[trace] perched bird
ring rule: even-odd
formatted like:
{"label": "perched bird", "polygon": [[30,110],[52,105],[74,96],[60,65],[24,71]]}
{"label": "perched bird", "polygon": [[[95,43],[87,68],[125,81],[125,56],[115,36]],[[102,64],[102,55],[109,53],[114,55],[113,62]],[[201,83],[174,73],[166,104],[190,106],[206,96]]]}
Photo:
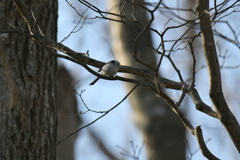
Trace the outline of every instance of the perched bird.
{"label": "perched bird", "polygon": [[[98,72],[102,71],[101,72],[102,74],[103,75],[107,77],[113,77],[118,71],[120,66],[120,62],[116,60],[112,60],[110,61],[104,65],[102,67]],[[99,77],[97,78],[92,82],[88,85],[93,85],[100,79]]]}

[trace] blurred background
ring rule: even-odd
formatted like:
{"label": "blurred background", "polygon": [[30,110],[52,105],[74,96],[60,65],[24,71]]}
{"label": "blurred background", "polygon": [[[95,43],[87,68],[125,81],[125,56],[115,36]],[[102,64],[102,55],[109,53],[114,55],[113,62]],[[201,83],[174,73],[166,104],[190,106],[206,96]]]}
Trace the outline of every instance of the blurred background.
{"label": "blurred background", "polygon": [[[139,86],[131,95],[116,108],[105,116],[86,128],[75,134],[60,144],[57,149],[57,160],[71,159],[82,160],[103,160],[107,159],[138,160],[158,159],[179,160],[185,159],[196,160],[206,160],[200,151],[195,137],[186,131],[181,121],[162,99],[150,90]],[[134,40],[138,35],[120,23],[114,22],[99,18],[91,19],[100,15],[75,0],[59,0],[58,41],[62,43],[75,51],[84,53],[89,49],[89,57],[105,62],[115,59],[119,60],[121,64],[141,68],[148,69],[131,58],[134,51]],[[58,140],[62,138],[79,128],[92,122],[102,114],[89,111],[83,114],[78,113],[88,111],[84,104],[90,109],[96,111],[107,111],[124,98],[134,85],[118,81],[109,81],[101,79],[93,86],[88,86],[96,77],[90,74],[81,66],[65,60],[59,59],[58,84]],[[184,81],[192,77],[192,58],[190,50],[187,46],[187,38],[174,46],[175,42],[188,30],[184,37],[192,37],[199,32],[198,26],[189,29],[189,25],[173,28],[195,18],[194,9],[196,5],[196,0],[188,0],[180,1],[170,0],[164,1],[165,7],[161,6],[154,13],[155,19],[151,27],[162,33],[168,27],[174,27],[166,31],[164,37],[165,41],[165,49],[172,52],[171,57],[175,65],[180,71]],[[236,160],[240,158],[239,154],[224,128],[219,121],[196,110],[191,100],[186,96],[180,108],[185,115],[194,126],[201,125],[206,143],[210,151],[220,159]],[[220,62],[224,95],[231,110],[239,121],[240,114],[238,85],[240,72],[238,67],[240,64],[239,47],[216,34],[215,39]],[[194,50],[197,61],[196,66],[196,87],[203,101],[210,106],[212,105],[208,94],[209,88],[208,75],[200,37],[194,41]],[[231,39],[238,41],[240,32],[239,12],[233,12],[229,10],[216,20],[221,22],[212,26],[215,33],[219,32]],[[139,41],[138,48],[138,56],[151,66],[155,66],[161,56],[155,52],[143,41]],[[176,71],[168,59],[164,57],[159,74],[163,77],[176,81],[180,81]],[[106,0],[87,0],[101,10],[117,13],[119,10],[118,1]],[[160,36],[153,32],[146,32],[143,37],[156,48],[161,42]],[[142,23],[146,24],[152,16],[143,9],[139,8],[134,16]],[[177,101],[182,91],[168,90],[164,91],[173,99]],[[127,3],[123,11],[123,15],[130,16],[133,12],[133,7]],[[153,9],[158,1],[145,1],[139,0],[138,3],[146,3],[148,8]],[[129,25],[137,31],[141,32],[143,27],[127,20]],[[138,78],[127,74],[117,73],[125,77]],[[84,20],[76,11],[81,14],[88,19]],[[84,103],[74,90],[82,96]],[[210,8],[214,6],[215,2],[211,1]],[[229,1],[227,7],[236,1]],[[217,1],[218,5],[224,1]]]}

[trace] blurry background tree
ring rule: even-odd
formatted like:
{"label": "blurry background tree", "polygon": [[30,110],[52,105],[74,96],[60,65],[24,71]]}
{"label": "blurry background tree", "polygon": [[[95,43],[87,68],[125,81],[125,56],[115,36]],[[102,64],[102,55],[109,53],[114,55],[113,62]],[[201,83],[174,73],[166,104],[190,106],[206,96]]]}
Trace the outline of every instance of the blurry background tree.
{"label": "blurry background tree", "polygon": [[[66,68],[62,65],[61,64],[58,68],[57,77],[57,117],[58,123],[57,138],[60,139],[76,130],[80,125],[81,120],[79,116],[73,116],[78,114],[77,107],[77,102],[76,97],[74,91],[75,83],[76,83],[74,79],[68,72]],[[75,159],[74,156],[74,149],[75,141],[77,137],[78,134],[74,134],[74,135],[70,137],[66,140],[61,143],[56,149],[56,159],[59,160]]]}
{"label": "blurry background tree", "polygon": [[[90,73],[103,79],[116,80],[137,84],[136,95],[140,92],[141,100],[130,97],[134,110],[135,119],[138,125],[142,129],[150,160],[169,155],[169,147],[174,154],[172,141],[175,141],[174,145],[180,144],[183,136],[184,130],[177,128],[180,120],[192,136],[188,136],[186,159],[203,159],[199,152],[194,152],[199,148],[207,159],[227,159],[239,159],[240,131],[236,116],[239,111],[235,106],[239,105],[236,88],[237,80],[229,76],[238,75],[239,69],[239,56],[233,53],[239,52],[239,22],[234,20],[238,16],[240,1],[213,1],[201,0],[196,3],[196,12],[190,2],[184,1],[184,3],[168,1],[134,1],[126,0],[112,6],[108,3],[108,10],[102,2],[94,3],[89,1],[79,0],[73,2],[65,1],[79,19],[74,21],[75,28],[64,33],[67,41],[77,32],[84,33],[82,29],[86,26],[95,26],[95,35],[91,37],[91,32],[86,32],[84,43],[89,39],[94,49],[87,47],[78,41],[74,41],[79,45],[84,46],[83,53],[78,53],[63,45],[52,40],[54,38],[42,35],[37,26],[38,19],[31,15],[31,6],[19,3],[15,4],[28,25],[29,32],[13,27],[11,32],[21,33],[32,38],[49,52],[50,47],[65,54],[50,54],[79,64]],[[116,106],[105,112],[103,108],[93,107],[95,111],[87,109],[88,102],[95,101],[99,103],[105,92],[106,100],[103,106],[112,105],[118,98],[112,98],[121,91],[111,91],[107,88],[116,88],[121,83],[106,81],[108,87],[102,85],[102,89],[99,93],[96,86],[105,83],[101,81],[92,87],[87,87],[89,80],[81,79],[82,88],[88,88],[83,97],[86,112],[82,112],[81,118],[91,117],[91,112],[103,113],[98,118],[105,116],[110,118],[109,122],[113,122],[123,108]],[[111,159],[121,156],[116,153],[112,153],[116,148],[105,147],[107,143],[120,144],[120,130],[117,131],[105,122],[95,132],[90,134],[96,141],[105,142],[98,147]],[[106,41],[113,51],[122,64],[119,71],[125,73],[113,78],[107,78],[98,74],[90,66],[100,68],[104,63],[98,60],[107,61],[106,53],[99,48]],[[107,36],[97,41],[97,34],[101,35],[100,25],[103,21],[106,29],[107,22],[111,22],[110,29],[112,34],[111,38]],[[140,155],[136,153],[136,147],[139,152],[145,152],[133,145],[134,152],[131,156],[125,147],[118,147],[122,152],[121,160],[129,157],[133,159],[139,159]],[[171,123],[174,129],[180,136],[171,135],[176,140],[170,140],[170,133],[159,132],[161,128],[168,127],[167,122]],[[169,106],[164,106],[161,101],[155,109],[155,97],[161,97]],[[181,119],[173,119],[167,111],[168,107]],[[81,148],[91,148],[91,157],[96,154],[91,147],[85,145]],[[92,128],[86,123],[74,133],[86,127]],[[152,90],[154,94],[145,92],[142,88]],[[181,148],[179,159],[185,159]],[[98,54],[98,58],[93,59],[94,55],[94,51]],[[98,96],[90,94],[94,89]],[[115,128],[120,128],[119,124],[114,122]],[[133,60],[125,56],[132,54]],[[68,23],[64,22],[64,28],[68,27]],[[124,26],[132,31],[126,34],[127,30]],[[110,116],[117,110],[115,117]],[[189,104],[196,107],[185,107]],[[162,117],[170,117],[162,121]],[[189,66],[192,72],[189,76]],[[68,139],[71,134],[63,138]],[[64,141],[59,141],[56,145],[60,144]],[[11,33],[4,30],[3,33]],[[189,8],[185,6],[188,2]],[[71,43],[69,47],[74,48]],[[84,52],[90,50],[89,54]],[[164,134],[168,136],[165,140]],[[198,141],[199,146],[195,147]],[[112,43],[108,43],[110,38]],[[195,135],[195,140],[191,139]],[[164,143],[163,139],[169,143]],[[219,150],[217,146],[222,146]],[[93,120],[91,124],[97,121]],[[108,31],[104,32],[109,35]],[[155,54],[154,58],[151,53]],[[148,17],[148,20],[143,17]],[[118,23],[123,25],[113,24]],[[157,122],[164,121],[165,123]]]}
{"label": "blurry background tree", "polygon": [[[143,133],[149,159],[153,160],[168,159],[185,159],[185,146],[184,142],[185,136],[185,128],[179,120],[179,118],[170,109],[162,98],[157,97],[155,93],[148,89],[143,87],[139,87],[129,97],[133,111],[135,120],[137,124],[141,129]],[[140,63],[136,63],[135,59],[132,55],[134,52],[134,41],[138,35],[144,28],[144,27],[134,22],[135,21],[126,20],[125,22],[129,27],[121,23],[117,23],[110,20],[111,40],[113,48],[113,52],[117,59],[125,65],[132,66],[139,68],[147,68]],[[147,24],[149,20],[147,16],[147,11],[139,6],[134,6],[130,3],[124,4],[125,0],[119,1],[107,1],[108,9],[111,13],[120,14],[119,8],[125,7],[121,11],[122,16],[131,17],[135,9],[134,17],[142,23]],[[152,48],[145,44],[145,42],[141,39],[138,43],[137,57],[145,61],[145,63],[149,64],[155,68],[157,60]],[[143,37],[152,47],[152,38],[149,30],[147,30]],[[126,83],[127,90],[129,91],[133,88],[134,84]],[[131,75],[130,78],[143,80],[140,77]],[[144,4],[144,0],[140,0],[136,3]],[[134,33],[130,28],[130,27],[135,31]],[[110,18],[114,18],[114,16],[110,16]]]}

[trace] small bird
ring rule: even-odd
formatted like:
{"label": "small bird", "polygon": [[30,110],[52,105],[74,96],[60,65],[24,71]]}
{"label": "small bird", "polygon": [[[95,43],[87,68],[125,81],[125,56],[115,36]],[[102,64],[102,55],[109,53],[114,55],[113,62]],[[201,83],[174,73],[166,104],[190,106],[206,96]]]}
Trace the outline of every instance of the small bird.
{"label": "small bird", "polygon": [[[98,72],[100,72],[101,70],[102,74],[103,75],[107,77],[113,77],[118,71],[120,66],[120,62],[116,60],[112,60],[110,61],[104,65],[102,67]],[[88,85],[93,85],[100,79],[99,77],[97,78],[92,82]]]}

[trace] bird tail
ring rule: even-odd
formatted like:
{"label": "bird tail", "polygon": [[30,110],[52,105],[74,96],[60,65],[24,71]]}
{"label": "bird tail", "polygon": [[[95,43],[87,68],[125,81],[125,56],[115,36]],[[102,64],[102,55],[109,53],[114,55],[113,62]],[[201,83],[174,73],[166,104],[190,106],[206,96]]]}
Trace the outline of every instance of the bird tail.
{"label": "bird tail", "polygon": [[96,78],[94,81],[89,84],[89,85],[93,85],[101,78]]}

